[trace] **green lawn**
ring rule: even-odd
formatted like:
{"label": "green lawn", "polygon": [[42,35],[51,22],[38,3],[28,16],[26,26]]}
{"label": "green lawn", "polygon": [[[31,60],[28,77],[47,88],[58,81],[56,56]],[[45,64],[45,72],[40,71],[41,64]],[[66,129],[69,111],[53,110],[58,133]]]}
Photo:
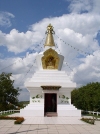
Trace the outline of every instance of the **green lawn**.
{"label": "green lawn", "polygon": [[[86,115],[82,115],[85,116],[93,116],[93,114],[84,114]],[[96,116],[98,115],[94,114],[94,117],[99,118],[100,118],[100,115]]]}
{"label": "green lawn", "polygon": [[15,113],[17,112],[13,112],[11,113],[7,113],[0,115],[1,116],[7,116]]}

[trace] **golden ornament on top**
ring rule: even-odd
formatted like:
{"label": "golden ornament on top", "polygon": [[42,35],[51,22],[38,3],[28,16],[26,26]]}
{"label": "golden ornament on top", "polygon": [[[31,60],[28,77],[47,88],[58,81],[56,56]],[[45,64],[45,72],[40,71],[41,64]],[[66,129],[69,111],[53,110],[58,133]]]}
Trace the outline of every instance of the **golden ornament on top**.
{"label": "golden ornament on top", "polygon": [[55,33],[53,29],[53,27],[50,23],[47,27],[46,35],[47,34],[46,40],[44,46],[48,46],[52,47],[55,46],[54,39],[53,40],[53,35],[51,35]]}

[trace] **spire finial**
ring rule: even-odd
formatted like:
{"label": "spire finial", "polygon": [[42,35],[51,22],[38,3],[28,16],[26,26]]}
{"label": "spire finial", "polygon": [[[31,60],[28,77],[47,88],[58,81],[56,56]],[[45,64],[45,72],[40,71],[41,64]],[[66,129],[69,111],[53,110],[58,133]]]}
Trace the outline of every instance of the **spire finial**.
{"label": "spire finial", "polygon": [[46,30],[47,37],[46,38],[45,45],[43,46],[48,46],[52,47],[55,46],[54,40],[53,37],[54,32],[55,33],[53,29],[53,27],[50,23],[47,27],[47,32]]}
{"label": "spire finial", "polygon": [[53,27],[50,23],[47,27],[46,35],[47,33],[51,33],[54,34],[55,33],[53,29]]}

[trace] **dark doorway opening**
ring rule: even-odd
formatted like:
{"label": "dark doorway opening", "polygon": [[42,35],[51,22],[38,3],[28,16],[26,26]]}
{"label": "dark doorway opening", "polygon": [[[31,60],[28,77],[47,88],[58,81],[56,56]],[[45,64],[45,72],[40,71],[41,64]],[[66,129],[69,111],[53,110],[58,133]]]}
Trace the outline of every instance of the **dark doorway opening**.
{"label": "dark doorway opening", "polygon": [[57,112],[57,94],[53,93],[49,94],[51,93],[45,93],[44,106],[44,113],[51,112]]}

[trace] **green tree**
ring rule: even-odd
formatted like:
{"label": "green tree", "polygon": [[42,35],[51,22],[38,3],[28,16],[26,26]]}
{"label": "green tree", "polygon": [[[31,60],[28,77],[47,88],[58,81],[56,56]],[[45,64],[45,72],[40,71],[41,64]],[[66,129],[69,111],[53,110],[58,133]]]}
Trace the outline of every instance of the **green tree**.
{"label": "green tree", "polygon": [[14,82],[15,81],[10,79],[12,75],[11,73],[6,73],[2,72],[4,73],[0,74],[0,111],[5,110],[11,109],[15,107],[18,103],[18,98],[17,98],[19,94],[19,90],[20,92],[19,88],[14,88],[14,84],[13,86]]}
{"label": "green tree", "polygon": [[100,111],[100,83],[96,82],[97,83],[92,82],[94,83],[90,83],[85,86],[79,88],[72,91],[71,93],[72,103],[78,108],[84,110],[96,111]]}

